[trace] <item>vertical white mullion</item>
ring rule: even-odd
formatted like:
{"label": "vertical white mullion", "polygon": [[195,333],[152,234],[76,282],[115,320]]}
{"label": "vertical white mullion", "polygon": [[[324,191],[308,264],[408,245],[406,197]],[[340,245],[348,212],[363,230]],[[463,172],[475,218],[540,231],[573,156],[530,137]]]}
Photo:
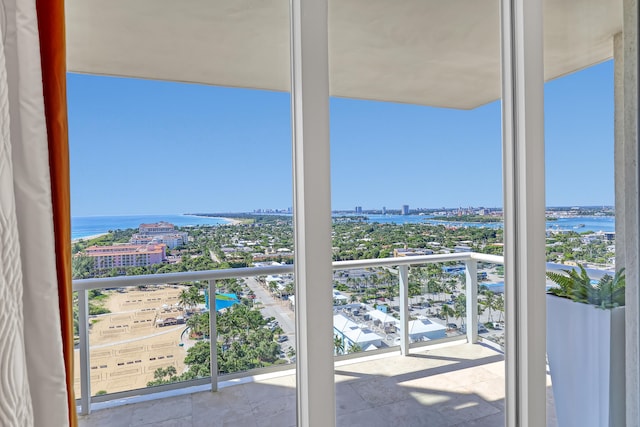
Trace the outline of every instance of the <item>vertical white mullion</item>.
{"label": "vertical white mullion", "polygon": [[512,427],[544,426],[546,422],[546,363],[545,237],[544,149],[543,90],[544,86],[542,0],[503,0],[501,9],[502,41],[503,171],[504,197],[505,285],[506,307],[506,425]]}
{"label": "vertical white mullion", "polygon": [[293,154],[293,207],[295,250],[296,315],[297,387],[297,426],[335,426],[335,397],[333,351],[333,332],[330,177],[329,120],[328,19],[328,0],[290,0],[291,42],[291,79]]}
{"label": "vertical white mullion", "polygon": [[[637,0],[623,0],[623,31],[620,49],[616,59],[621,59],[621,69],[616,82],[617,95],[622,98],[620,106],[616,100],[616,107],[621,107],[621,117],[617,117],[617,128],[621,133],[616,132],[616,148],[622,149],[622,159],[616,158],[616,269],[624,267],[626,276],[625,349],[626,426],[638,426],[640,422],[640,240],[640,169],[637,164],[640,159],[640,148],[638,140],[639,102],[639,91],[638,54],[640,9]],[[623,251],[623,259],[618,260],[619,244]],[[622,199],[617,197],[623,193]],[[618,174],[619,168],[623,174]]]}

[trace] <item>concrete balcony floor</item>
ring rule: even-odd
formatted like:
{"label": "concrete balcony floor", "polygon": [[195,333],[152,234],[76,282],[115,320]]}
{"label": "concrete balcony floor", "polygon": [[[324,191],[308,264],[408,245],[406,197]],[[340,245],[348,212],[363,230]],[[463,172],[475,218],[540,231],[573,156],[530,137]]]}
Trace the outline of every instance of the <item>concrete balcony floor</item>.
{"label": "concrete balcony floor", "polygon": [[[392,354],[378,355],[337,362],[335,371],[337,426],[397,426],[435,426],[494,427],[504,425],[504,359],[502,354],[483,344],[470,345],[465,343],[416,350],[408,357]],[[287,427],[296,425],[295,377],[292,372],[263,375],[236,385],[221,384],[217,393],[207,391],[146,401],[97,410],[88,416],[80,416],[79,427],[134,426],[175,427],[225,426]],[[556,426],[552,395],[550,385],[547,389],[547,426]]]}

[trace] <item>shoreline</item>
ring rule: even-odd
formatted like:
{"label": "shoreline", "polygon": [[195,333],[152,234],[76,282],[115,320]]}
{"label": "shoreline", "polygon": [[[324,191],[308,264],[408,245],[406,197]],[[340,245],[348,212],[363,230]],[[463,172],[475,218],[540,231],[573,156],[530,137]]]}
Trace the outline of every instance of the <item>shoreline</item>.
{"label": "shoreline", "polygon": [[107,232],[102,232],[104,233],[99,233],[92,235],[74,238],[70,241],[73,243],[80,242],[78,241],[85,240],[90,240],[98,238],[110,234]]}
{"label": "shoreline", "polygon": [[[86,241],[98,238],[109,234],[109,232],[103,232],[97,233],[91,235],[73,238],[71,240],[72,244],[78,242],[82,240]],[[236,218],[222,217],[214,217],[217,218],[222,219],[227,222],[223,224],[216,224],[219,225],[236,225],[243,224],[242,220]],[[202,217],[196,215],[189,215],[195,217]],[[188,227],[190,226],[185,226]]]}
{"label": "shoreline", "polygon": [[222,219],[226,221],[229,221],[225,224],[218,224],[221,225],[235,225],[242,224],[244,220],[237,218],[221,216],[214,216],[216,217],[211,216],[192,214],[181,214],[184,216],[189,216],[199,218],[218,219]]}
{"label": "shoreline", "polygon": [[226,223],[228,224],[223,224],[226,225],[236,225],[244,223],[241,220],[233,218],[221,217],[222,218],[230,222]]}

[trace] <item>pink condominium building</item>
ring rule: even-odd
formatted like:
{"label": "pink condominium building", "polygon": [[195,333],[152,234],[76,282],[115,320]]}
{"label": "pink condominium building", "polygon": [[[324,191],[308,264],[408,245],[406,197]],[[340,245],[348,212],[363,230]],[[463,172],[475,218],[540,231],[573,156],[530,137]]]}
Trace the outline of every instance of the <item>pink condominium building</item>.
{"label": "pink condominium building", "polygon": [[161,263],[166,260],[166,249],[168,247],[164,244],[155,244],[141,245],[121,244],[123,245],[105,246],[94,246],[88,247],[85,251],[86,255],[95,259],[95,269],[104,269],[124,267],[129,267],[146,266]]}

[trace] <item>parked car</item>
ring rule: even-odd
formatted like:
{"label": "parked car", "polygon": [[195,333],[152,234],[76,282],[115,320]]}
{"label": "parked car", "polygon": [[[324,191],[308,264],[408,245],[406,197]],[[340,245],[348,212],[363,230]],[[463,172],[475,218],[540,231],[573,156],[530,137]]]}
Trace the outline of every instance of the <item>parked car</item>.
{"label": "parked car", "polygon": [[277,342],[281,343],[286,341],[288,340],[288,336],[284,335],[281,335],[277,340]]}
{"label": "parked car", "polygon": [[455,330],[459,327],[456,326],[458,325],[454,323],[449,323],[446,325],[448,329]]}
{"label": "parked car", "polygon": [[[478,326],[478,333],[487,333],[489,332],[487,328],[484,325],[480,324]],[[464,325],[460,327],[459,331],[462,333],[466,333],[466,325]]]}

